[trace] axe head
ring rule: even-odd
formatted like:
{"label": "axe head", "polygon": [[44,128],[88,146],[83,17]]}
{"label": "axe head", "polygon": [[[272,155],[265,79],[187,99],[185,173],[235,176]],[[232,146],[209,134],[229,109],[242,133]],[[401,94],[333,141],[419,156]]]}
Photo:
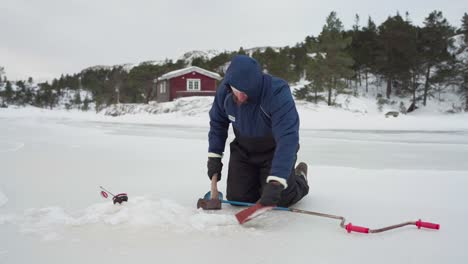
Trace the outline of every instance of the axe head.
{"label": "axe head", "polygon": [[222,208],[221,205],[221,200],[217,199],[213,199],[199,198],[197,204],[197,208],[201,208],[204,210],[219,210]]}

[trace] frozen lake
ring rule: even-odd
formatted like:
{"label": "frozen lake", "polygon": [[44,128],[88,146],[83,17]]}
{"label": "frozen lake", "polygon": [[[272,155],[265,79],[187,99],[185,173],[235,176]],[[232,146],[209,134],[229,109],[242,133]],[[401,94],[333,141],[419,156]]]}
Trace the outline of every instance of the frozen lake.
{"label": "frozen lake", "polygon": [[[468,209],[465,204],[468,199],[468,131],[406,131],[339,129],[301,130],[299,159],[309,163],[311,193],[295,207],[303,209],[342,215],[354,224],[374,228],[420,219],[441,223],[441,231],[418,230],[413,227],[372,235],[348,234],[333,220],[281,212],[271,212],[244,227],[237,226],[232,215],[239,210],[228,206],[220,212],[202,212],[195,209],[196,200],[210,188],[206,174],[207,128],[203,123],[197,126],[113,123],[41,116],[15,118],[0,115],[0,263],[42,263],[129,262],[222,263],[238,263],[240,258],[248,258],[247,263],[348,263],[462,263],[468,261],[468,231],[464,227]],[[114,206],[99,196],[99,184],[115,192],[127,192],[131,201],[123,206]],[[219,189],[225,190],[225,172]]]}

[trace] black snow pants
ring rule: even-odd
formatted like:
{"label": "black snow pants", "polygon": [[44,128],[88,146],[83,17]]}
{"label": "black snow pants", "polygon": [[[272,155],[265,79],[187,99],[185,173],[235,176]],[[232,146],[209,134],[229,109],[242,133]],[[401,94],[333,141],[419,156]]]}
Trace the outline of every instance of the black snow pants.
{"label": "black snow pants", "polygon": [[[273,137],[250,139],[244,139],[236,137],[234,141],[230,143],[230,156],[227,181],[227,199],[233,201],[256,203],[260,198],[268,176],[270,176],[270,172],[275,150],[275,142]],[[292,164],[291,173],[287,180],[288,187],[282,192],[281,199],[277,206],[288,207],[296,203],[308,194],[309,188],[306,179],[302,176],[295,174],[294,166]]]}

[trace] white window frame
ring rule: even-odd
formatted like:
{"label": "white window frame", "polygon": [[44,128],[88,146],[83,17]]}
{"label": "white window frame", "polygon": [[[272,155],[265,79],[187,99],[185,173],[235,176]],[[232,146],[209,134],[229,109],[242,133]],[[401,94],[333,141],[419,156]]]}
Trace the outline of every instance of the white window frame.
{"label": "white window frame", "polygon": [[[186,87],[187,91],[201,91],[201,79],[186,79]],[[195,86],[199,87],[196,90]],[[192,86],[189,85],[191,84]],[[190,88],[191,87],[193,88]]]}
{"label": "white window frame", "polygon": [[161,81],[160,88],[160,94],[165,94],[167,92],[167,88],[166,83],[164,80],[162,83]]}

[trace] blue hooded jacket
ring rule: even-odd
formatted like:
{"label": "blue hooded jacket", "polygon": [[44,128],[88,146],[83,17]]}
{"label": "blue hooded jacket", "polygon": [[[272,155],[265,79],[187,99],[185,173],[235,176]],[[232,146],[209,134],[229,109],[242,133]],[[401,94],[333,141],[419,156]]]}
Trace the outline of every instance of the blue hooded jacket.
{"label": "blue hooded jacket", "polygon": [[[239,137],[249,139],[273,138],[272,144],[274,149],[274,155],[270,175],[281,178],[286,181],[291,173],[294,164],[299,142],[299,118],[290,89],[286,81],[264,73],[256,60],[244,55],[238,55],[233,58],[224,78],[217,90],[215,98],[210,112],[209,152],[221,155],[223,154],[228,133],[229,123],[233,126],[237,138]],[[248,98],[247,102],[238,106],[233,99],[231,86],[247,94]]]}

